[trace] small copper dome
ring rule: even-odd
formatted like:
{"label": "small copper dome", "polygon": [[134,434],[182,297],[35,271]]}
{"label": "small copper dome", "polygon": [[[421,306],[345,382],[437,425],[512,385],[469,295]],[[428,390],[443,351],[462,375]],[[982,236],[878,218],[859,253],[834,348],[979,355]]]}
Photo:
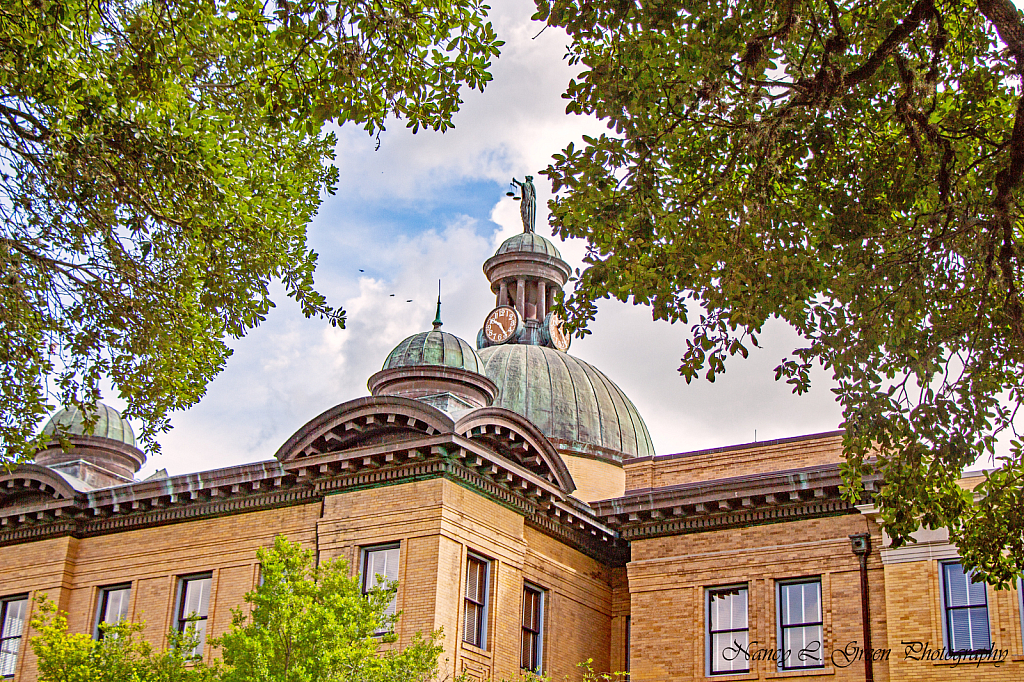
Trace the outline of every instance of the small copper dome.
{"label": "small copper dome", "polygon": [[384,370],[406,367],[430,365],[445,366],[477,373],[484,374],[483,362],[470,344],[455,335],[437,330],[419,332],[407,338],[397,345],[387,358],[382,368]]}
{"label": "small copper dome", "polygon": [[557,259],[561,259],[560,253],[557,249],[549,240],[542,236],[532,232],[524,232],[513,236],[503,242],[494,255],[496,256],[507,253],[520,252],[537,253],[553,257]]}
{"label": "small copper dome", "polygon": [[90,431],[86,433],[85,420],[85,415],[81,409],[76,406],[61,409],[54,413],[43,428],[43,434],[52,435],[59,429],[62,433],[69,436],[88,436],[104,438],[120,442],[133,447],[136,447],[136,439],[130,423],[115,409],[102,403],[96,403],[96,420]]}

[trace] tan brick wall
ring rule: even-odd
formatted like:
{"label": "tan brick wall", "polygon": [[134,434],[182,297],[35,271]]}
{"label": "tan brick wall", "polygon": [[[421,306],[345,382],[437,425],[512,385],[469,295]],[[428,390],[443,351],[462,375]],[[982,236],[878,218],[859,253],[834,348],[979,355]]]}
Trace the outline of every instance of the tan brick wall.
{"label": "tan brick wall", "polygon": [[833,463],[842,462],[842,435],[831,435],[814,438],[793,439],[789,442],[718,449],[700,452],[656,457],[652,459],[628,460],[624,466],[626,479],[625,486],[626,491],[691,483]]}
{"label": "tan brick wall", "polygon": [[570,455],[563,452],[561,456],[577,487],[574,496],[587,502],[608,499],[623,496],[625,489],[625,474],[621,466],[594,459]]}
{"label": "tan brick wall", "polygon": [[[778,580],[817,576],[821,578],[826,667],[811,674],[780,673],[771,661],[752,661],[750,674],[729,676],[729,680],[818,679],[823,674],[834,680],[863,681],[864,665],[858,662],[844,668],[831,663],[831,651],[853,641],[862,642],[859,560],[851,552],[848,536],[869,529],[868,520],[858,514],[646,540],[634,541],[628,572],[631,601],[631,679],[635,682],[706,679],[706,588],[742,583],[748,585],[750,641],[758,648],[776,649],[775,588]],[[883,571],[876,551],[869,560],[873,645],[882,647],[887,639],[885,620]],[[889,680],[885,663],[875,663],[875,681]],[[878,528],[871,524],[874,547],[879,545]]]}
{"label": "tan brick wall", "polygon": [[[316,504],[197,521],[81,539],[66,538],[0,547],[0,596],[26,592],[33,596],[46,591],[68,615],[70,631],[92,632],[99,587],[128,582],[132,584],[130,618],[147,623],[142,637],[158,646],[164,646],[167,631],[173,626],[173,611],[178,576],[207,571],[213,574],[213,599],[210,604],[208,637],[224,633],[231,622],[230,607],[243,605],[243,595],[254,586],[257,547],[272,545],[274,535],[283,534],[312,548],[314,541],[315,521],[320,511]],[[36,663],[25,636],[22,643],[16,680],[29,682],[36,679]]]}
{"label": "tan brick wall", "polygon": [[916,682],[964,679],[983,681],[1015,681],[1024,679],[1024,656],[1022,650],[1020,623],[1020,596],[1016,589],[999,591],[988,586],[987,593],[990,631],[994,650],[1004,650],[1008,653],[1004,662],[964,662],[927,660],[926,650],[940,650],[943,646],[943,615],[938,561],[921,561],[885,565],[886,583],[889,589],[886,607],[887,618],[891,625],[891,633],[888,645],[892,652],[891,674],[893,682]]}

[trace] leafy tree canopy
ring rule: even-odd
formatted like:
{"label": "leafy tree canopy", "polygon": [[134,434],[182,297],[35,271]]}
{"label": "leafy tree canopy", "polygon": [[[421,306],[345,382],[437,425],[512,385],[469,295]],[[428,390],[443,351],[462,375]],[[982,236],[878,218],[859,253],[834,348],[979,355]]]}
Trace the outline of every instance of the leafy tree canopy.
{"label": "leafy tree canopy", "polygon": [[243,336],[262,321],[272,306],[268,285],[279,280],[305,313],[343,326],[344,312],[330,306],[312,285],[316,255],[306,245],[305,226],[317,210],[322,192],[334,192],[337,172],[330,164],[335,139],[326,126],[351,122],[378,134],[388,116],[404,119],[411,128],[449,129],[463,86],[482,89],[490,77],[486,69],[500,47],[480,0],[283,0],[267,4],[251,0],[0,0],[0,464],[31,454],[40,445],[34,433],[53,396],[64,404],[90,404],[98,398],[100,381],[107,378],[128,404],[127,416],[143,420],[142,440],[155,448],[154,435],[168,428],[167,413],[194,404],[231,354],[224,339]]}
{"label": "leafy tree canopy", "polygon": [[415,635],[408,647],[378,651],[382,642],[394,643],[393,627],[398,616],[386,614],[398,584],[382,580],[367,596],[362,593],[359,577],[350,577],[347,564],[342,560],[327,561],[315,566],[312,552],[279,536],[272,547],[258,550],[262,583],[244,597],[250,608],[233,608],[232,630],[210,643],[222,650],[223,659],[206,666],[192,655],[199,640],[194,631],[171,632],[167,649],[158,651],[139,637],[144,624],[125,622],[103,626],[105,637],[95,641],[91,634],[69,633],[66,618],[47,597],[38,598],[39,610],[31,625],[38,633],[31,640],[42,682],[426,682],[437,678],[441,631],[426,637]]}
{"label": "leafy tree canopy", "polygon": [[37,598],[37,614],[30,625],[39,633],[30,640],[37,660],[39,682],[215,682],[219,666],[208,667],[192,659],[189,653],[194,647],[197,640],[194,632],[186,636],[176,632],[170,633],[171,646],[164,650],[154,650],[150,644],[139,638],[144,625],[130,622],[100,625],[104,635],[101,639],[94,639],[91,634],[69,633],[66,615],[59,611],[47,596]]}
{"label": "leafy tree canopy", "polygon": [[258,550],[262,584],[244,598],[252,607],[250,612],[234,609],[232,631],[213,642],[222,648],[224,661],[228,669],[222,677],[223,682],[424,682],[436,677],[441,646],[437,643],[440,631],[426,638],[416,635],[409,647],[377,652],[381,639],[394,640],[393,634],[375,638],[376,633],[391,633],[398,616],[385,614],[396,590],[396,583],[380,583],[369,595],[363,595],[359,578],[349,576],[347,563],[339,559],[314,565],[312,552],[279,536],[273,548]]}
{"label": "leafy tree canopy", "polygon": [[972,495],[955,483],[965,466],[993,453],[997,435],[1008,428],[1024,396],[1024,321],[1020,190],[1024,166],[1024,22],[1010,0],[788,0],[703,3],[681,0],[647,2],[538,0],[538,18],[569,31],[569,59],[584,68],[565,93],[569,112],[597,115],[611,131],[564,150],[546,171],[557,193],[550,220],[557,233],[590,241],[586,265],[565,305],[572,326],[581,330],[605,296],[651,305],[655,318],[693,324],[679,371],[688,381],[703,374],[712,381],[732,354],[745,355],[768,319],[784,318],[807,342],[776,368],[776,375],[803,393],[814,362],[832,371],[844,412],[845,496],[860,499],[862,474],[872,465],[885,474],[885,487],[877,496],[886,530],[901,544],[918,525],[948,526],[966,561],[999,584],[1024,568],[1024,461],[1019,440]]}

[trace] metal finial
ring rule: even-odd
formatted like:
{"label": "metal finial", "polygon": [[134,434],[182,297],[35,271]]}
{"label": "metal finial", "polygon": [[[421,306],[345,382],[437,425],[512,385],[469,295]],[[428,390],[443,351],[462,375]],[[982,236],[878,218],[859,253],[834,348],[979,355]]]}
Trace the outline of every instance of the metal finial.
{"label": "metal finial", "polygon": [[435,320],[433,322],[433,329],[436,330],[440,329],[442,327],[441,312],[441,282],[439,279],[438,292],[438,296],[437,303]]}

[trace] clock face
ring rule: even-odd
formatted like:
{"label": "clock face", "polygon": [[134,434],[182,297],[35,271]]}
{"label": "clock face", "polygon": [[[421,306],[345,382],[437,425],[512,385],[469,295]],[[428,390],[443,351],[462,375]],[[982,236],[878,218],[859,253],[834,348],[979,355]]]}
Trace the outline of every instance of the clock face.
{"label": "clock face", "polygon": [[484,335],[491,343],[502,344],[510,340],[520,325],[519,315],[515,309],[507,306],[500,306],[491,311],[485,319],[483,326]]}
{"label": "clock face", "polygon": [[553,313],[548,316],[548,334],[554,347],[564,352],[568,350],[571,341],[570,337],[566,336],[563,331],[561,319]]}

